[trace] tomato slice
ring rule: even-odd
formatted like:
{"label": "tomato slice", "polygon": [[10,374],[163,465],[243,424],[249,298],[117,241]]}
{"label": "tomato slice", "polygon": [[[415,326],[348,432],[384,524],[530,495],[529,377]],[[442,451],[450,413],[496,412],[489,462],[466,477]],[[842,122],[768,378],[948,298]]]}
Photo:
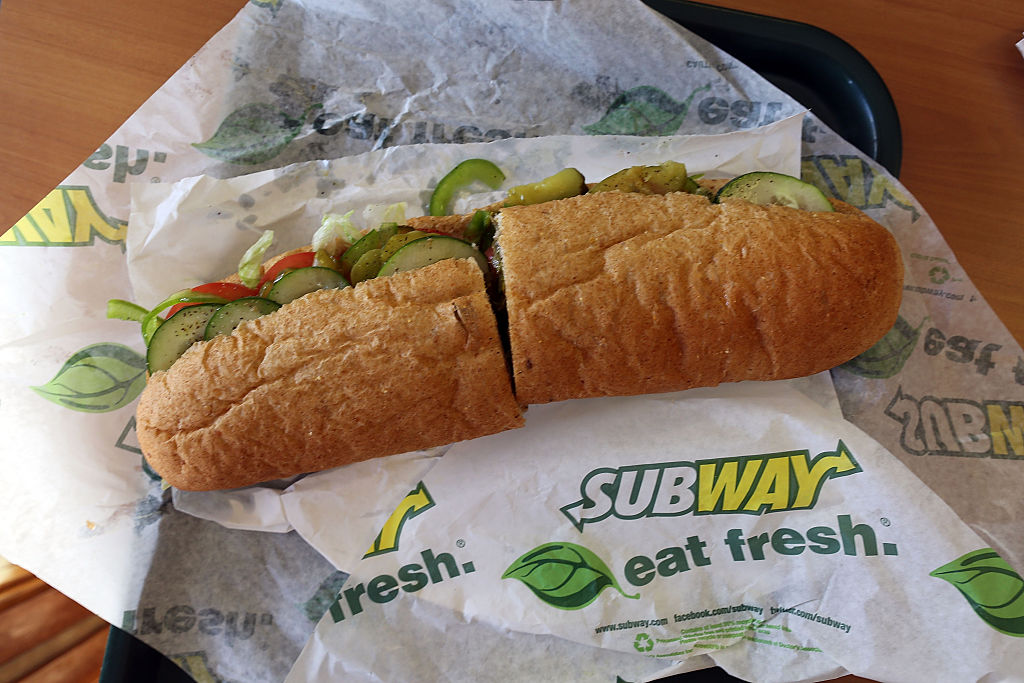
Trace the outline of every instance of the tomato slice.
{"label": "tomato slice", "polygon": [[263,287],[267,282],[271,282],[286,270],[314,266],[315,252],[310,251],[297,253],[281,258],[269,269],[264,274],[257,287],[257,291],[261,291]]}
{"label": "tomato slice", "polygon": [[[258,291],[237,283],[221,282],[213,282],[204,284],[191,288],[191,291],[208,294],[221,297],[228,301],[234,300],[245,297],[258,296]],[[170,308],[166,315],[167,319],[186,306],[195,305],[194,303],[179,303]]]}
{"label": "tomato slice", "polygon": [[[221,282],[213,282],[200,285],[191,289],[191,291],[222,297],[227,301],[232,301],[243,297],[258,296],[264,284],[272,281],[287,270],[313,266],[316,253],[311,251],[292,254],[277,261],[263,276],[257,288],[253,289],[237,283]],[[166,315],[167,319],[183,308],[195,304],[191,303],[179,303],[170,308]]]}
{"label": "tomato slice", "polygon": [[250,288],[238,283],[222,282],[215,282],[205,284],[192,288],[192,291],[220,296],[229,300],[234,300],[245,297],[256,296],[258,290]]}

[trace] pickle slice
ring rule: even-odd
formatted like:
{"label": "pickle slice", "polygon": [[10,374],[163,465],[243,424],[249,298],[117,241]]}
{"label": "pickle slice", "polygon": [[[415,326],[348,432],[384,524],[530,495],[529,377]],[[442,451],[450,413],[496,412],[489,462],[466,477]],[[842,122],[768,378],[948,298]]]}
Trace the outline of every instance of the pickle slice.
{"label": "pickle slice", "polygon": [[382,262],[386,262],[394,253],[407,244],[413,241],[426,237],[429,233],[414,230],[409,232],[397,234],[386,241],[381,249],[381,258]]}
{"label": "pickle slice", "polygon": [[366,280],[376,277],[384,261],[381,249],[372,249],[364,254],[352,267],[350,276],[350,280],[353,285]]}
{"label": "pickle slice", "polygon": [[536,182],[513,187],[509,189],[504,205],[511,206],[536,204],[576,196],[588,192],[584,177],[581,172],[574,168],[566,168],[548,177]]}
{"label": "pickle slice", "polygon": [[693,192],[697,184],[688,176],[685,164],[668,160],[660,165],[650,166],[634,166],[623,169],[597,183],[590,188],[590,192],[616,191],[646,194],[666,194],[672,192]]}
{"label": "pickle slice", "polygon": [[399,225],[392,223],[386,223],[366,234],[347,249],[338,260],[339,270],[346,278],[350,277],[351,270],[357,261],[367,252],[373,249],[380,249],[388,240],[399,232]]}

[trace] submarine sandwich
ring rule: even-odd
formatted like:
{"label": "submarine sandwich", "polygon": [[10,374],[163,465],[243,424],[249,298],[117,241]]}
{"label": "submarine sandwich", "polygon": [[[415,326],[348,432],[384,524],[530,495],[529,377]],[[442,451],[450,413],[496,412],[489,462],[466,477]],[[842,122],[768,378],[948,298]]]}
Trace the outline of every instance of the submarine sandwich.
{"label": "submarine sandwich", "polygon": [[[151,374],[137,411],[138,440],[149,463],[170,484],[183,489],[230,488],[477,437],[522,426],[524,405],[569,399],[672,391],[744,380],[774,380],[814,374],[840,364],[866,350],[892,326],[899,305],[903,268],[898,248],[890,232],[851,206],[831,200],[801,181],[769,172],[717,183],[689,177],[680,163],[633,168],[589,187],[577,171],[509,191],[509,199],[461,216],[425,216],[353,236],[335,253],[304,250],[265,263],[254,282],[236,276],[172,298],[142,316]],[[178,309],[164,321],[155,315],[171,303]]]}

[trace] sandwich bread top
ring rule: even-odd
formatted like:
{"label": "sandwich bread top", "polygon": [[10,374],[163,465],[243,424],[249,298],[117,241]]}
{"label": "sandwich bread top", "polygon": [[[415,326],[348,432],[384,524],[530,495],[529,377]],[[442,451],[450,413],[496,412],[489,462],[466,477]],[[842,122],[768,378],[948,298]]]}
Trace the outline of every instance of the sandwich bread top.
{"label": "sandwich bread top", "polygon": [[588,397],[666,392],[741,380],[774,380],[810,375],[837,366],[869,348],[894,324],[901,297],[903,265],[896,241],[886,229],[849,205],[834,201],[835,212],[815,212],[737,201],[713,204],[702,196],[680,192],[656,196],[606,191],[538,205],[505,208],[498,215],[497,241],[502,260],[516,395],[524,404]]}

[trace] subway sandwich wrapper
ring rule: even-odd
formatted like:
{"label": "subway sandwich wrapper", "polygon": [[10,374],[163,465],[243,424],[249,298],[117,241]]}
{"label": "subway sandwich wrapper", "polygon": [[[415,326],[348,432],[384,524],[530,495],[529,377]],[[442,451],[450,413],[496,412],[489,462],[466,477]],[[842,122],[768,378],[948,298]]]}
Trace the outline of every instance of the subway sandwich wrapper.
{"label": "subway sandwich wrapper", "polygon": [[[849,670],[883,680],[1005,680],[1019,670],[1018,573],[1024,565],[1023,486],[1024,353],[967,278],[927,213],[891,173],[837,135],[811,110],[794,136],[787,120],[806,109],[745,65],[637,2],[482,3],[254,0],[26,217],[0,237],[0,529],[0,553],[176,661],[197,680],[275,681],[388,672],[391,679],[615,680],[636,680],[716,663],[751,680],[823,679]],[[552,153],[569,140],[624,135],[658,162],[672,156],[698,170],[729,169],[730,158],[701,161],[673,137],[747,132],[763,142],[782,128],[786,159],[756,164],[795,173],[885,224],[902,246],[906,278],[900,319],[874,350],[826,374],[804,381],[531,407],[526,428],[454,447],[398,456],[288,481],[203,496],[167,490],[141,460],[133,416],[145,375],[137,327],[103,317],[108,298],[151,303],[181,286],[227,275],[261,228],[274,226],[281,249],[308,242],[309,228],[290,234],[284,227],[313,222],[328,208],[355,209],[402,200],[421,208],[434,181],[466,153],[457,144],[506,139],[510,149],[537,151],[534,179],[563,165]],[[162,231],[140,244],[130,197],[162,206],[159,221],[172,222],[201,191],[220,192],[232,211],[192,207],[188,239]],[[679,418],[624,443],[610,425],[645,426],[666,410]],[[374,174],[331,175],[332,165],[372,152]],[[616,170],[641,157],[588,156],[588,175]],[[429,147],[432,163],[385,189],[382,172],[412,168]],[[312,190],[293,210],[270,216],[270,198]],[[799,484],[814,485],[813,505],[798,508]],[[782,481],[789,482],[788,510],[777,507]],[[739,510],[756,491],[764,510]],[[610,498],[632,481],[638,497]]]}
{"label": "subway sandwich wrapper", "polygon": [[[924,681],[955,672],[956,681],[1015,670],[1024,663],[1021,641],[984,621],[969,600],[994,605],[1022,587],[1009,565],[882,446],[842,418],[828,375],[787,382],[744,383],[676,394],[565,402],[528,408],[526,427],[432,451],[367,462],[311,475],[284,487],[261,486],[226,492],[172,492],[175,509],[234,528],[270,531],[293,530],[348,576],[289,675],[294,680],[361,679],[404,680],[422,676],[424,663],[415,642],[444,642],[452,655],[429,654],[434,679],[468,680],[550,678],[637,680],[716,664],[743,678],[771,681],[772,671],[785,670],[785,680],[823,678],[849,671],[888,681],[912,671]],[[303,244],[320,214],[348,210],[366,222],[400,202],[414,213],[431,175],[465,158],[488,157],[516,184],[573,165],[590,178],[601,178],[626,164],[653,164],[664,158],[686,159],[691,171],[721,178],[764,167],[795,174],[802,116],[748,132],[716,136],[645,138],[562,136],[461,145],[403,147],[219,180],[207,177],[136,187],[126,256],[134,292],[147,302],[188,284],[182,271],[221,272],[231,269],[219,251],[196,255],[215,229],[240,242],[236,254],[263,229],[273,229],[285,248]],[[975,561],[999,576],[997,597],[960,592],[976,575]],[[868,644],[893,639],[903,644],[885,663],[859,657]],[[967,640],[972,657],[951,659],[948,642]],[[489,204],[490,192],[461,197],[460,207]],[[916,636],[889,630],[892,609]],[[557,666],[579,667],[580,658],[589,662],[578,675],[557,674]],[[208,216],[222,216],[222,225],[210,228]],[[1017,607],[993,607],[994,618]],[[493,666],[496,652],[511,663]]]}
{"label": "subway sandwich wrapper", "polygon": [[[414,486],[358,563],[290,674],[288,681],[371,680],[438,680],[643,680],[714,663],[743,680],[774,681],[824,680],[848,672],[883,681],[1019,680],[1024,661],[1019,632],[1022,594],[1020,577],[940,499],[874,440],[790,385],[745,384],[673,394],[564,402],[530,408],[525,428],[456,445]],[[333,562],[349,562],[346,538],[312,518],[293,518],[293,524]],[[550,634],[588,649],[572,648]]]}

